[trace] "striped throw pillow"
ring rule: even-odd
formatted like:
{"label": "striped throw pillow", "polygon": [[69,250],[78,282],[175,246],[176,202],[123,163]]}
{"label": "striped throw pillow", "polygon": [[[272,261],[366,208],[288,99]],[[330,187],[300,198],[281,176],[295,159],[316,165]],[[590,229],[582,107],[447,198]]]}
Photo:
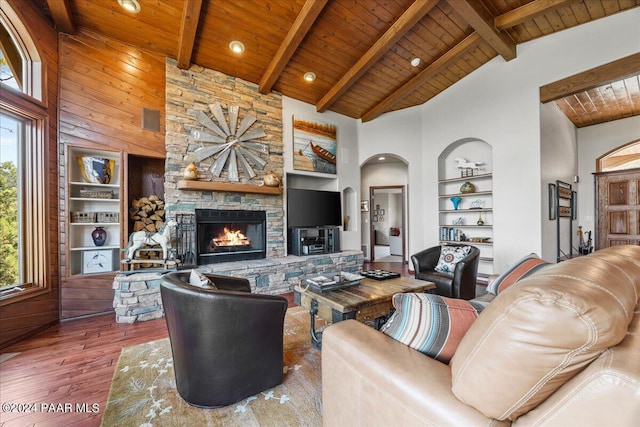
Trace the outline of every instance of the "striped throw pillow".
{"label": "striped throw pillow", "polygon": [[487,292],[496,295],[503,291],[520,280],[530,275],[544,267],[551,264],[539,258],[535,253],[531,253],[518,261],[510,268],[499,276],[487,286]]}
{"label": "striped throw pillow", "polygon": [[414,293],[398,293],[393,296],[393,304],[396,310],[380,330],[394,339],[444,363],[449,363],[459,344],[466,332],[482,310],[484,305],[478,303],[430,294]]}

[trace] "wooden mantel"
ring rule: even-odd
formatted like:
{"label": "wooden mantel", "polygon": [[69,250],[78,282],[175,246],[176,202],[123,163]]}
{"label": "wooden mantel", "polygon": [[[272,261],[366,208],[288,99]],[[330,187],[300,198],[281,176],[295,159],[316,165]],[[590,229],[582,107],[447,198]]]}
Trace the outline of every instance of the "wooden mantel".
{"label": "wooden mantel", "polygon": [[225,182],[199,181],[195,180],[179,180],[176,187],[180,190],[197,191],[212,191],[229,192],[252,193],[259,194],[280,195],[284,192],[281,187],[273,187],[245,184],[237,184]]}

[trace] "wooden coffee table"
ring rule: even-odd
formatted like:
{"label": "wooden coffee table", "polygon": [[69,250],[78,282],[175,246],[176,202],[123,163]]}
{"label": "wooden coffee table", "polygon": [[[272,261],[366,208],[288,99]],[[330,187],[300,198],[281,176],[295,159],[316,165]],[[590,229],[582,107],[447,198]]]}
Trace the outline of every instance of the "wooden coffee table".
{"label": "wooden coffee table", "polygon": [[309,309],[311,320],[310,334],[313,345],[317,348],[321,349],[321,332],[316,330],[315,321],[316,314],[327,323],[334,323],[348,319],[353,319],[363,322],[373,322],[375,329],[379,328],[382,322],[391,313],[393,295],[397,293],[428,292],[435,289],[435,283],[416,279],[409,277],[400,277],[381,281],[365,278],[361,280],[360,284],[332,291],[324,292],[314,291],[313,289],[296,286],[294,290],[294,303]]}

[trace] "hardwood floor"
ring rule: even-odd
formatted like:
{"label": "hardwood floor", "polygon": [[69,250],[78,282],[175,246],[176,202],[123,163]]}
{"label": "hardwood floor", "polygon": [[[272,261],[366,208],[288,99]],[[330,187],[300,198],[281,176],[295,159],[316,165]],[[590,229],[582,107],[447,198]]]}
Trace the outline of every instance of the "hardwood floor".
{"label": "hardwood floor", "polygon": [[[63,322],[48,329],[31,338],[4,349],[2,353],[21,353],[0,365],[1,401],[0,426],[99,426],[105,406],[114,369],[122,348],[162,338],[167,336],[166,324],[163,318],[135,324],[117,324],[113,315],[104,315],[89,318]],[[75,406],[82,403],[98,405],[98,412],[75,412]],[[64,406],[65,402],[72,404],[72,410]]]}
{"label": "hardwood floor", "polygon": [[[115,367],[122,348],[163,338],[168,336],[165,320],[159,319],[133,324],[117,324],[114,317],[110,314],[64,322],[49,328],[30,338],[2,350],[1,354],[16,353],[20,354],[0,364],[0,427],[49,426],[99,426],[101,421]],[[405,263],[366,263],[364,269],[384,269],[409,274]],[[293,294],[287,294],[289,305],[293,306]],[[78,405],[86,411],[78,411]]]}

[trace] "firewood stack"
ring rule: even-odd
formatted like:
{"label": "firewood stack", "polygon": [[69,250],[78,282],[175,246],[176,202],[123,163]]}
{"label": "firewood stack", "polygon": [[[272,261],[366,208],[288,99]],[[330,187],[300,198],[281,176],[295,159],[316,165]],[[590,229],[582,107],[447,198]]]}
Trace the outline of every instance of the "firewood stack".
{"label": "firewood stack", "polygon": [[165,203],[155,195],[151,195],[151,196],[133,200],[129,211],[131,220],[133,220],[133,232],[144,230],[153,233],[159,230],[164,223],[165,217]]}
{"label": "firewood stack", "polygon": [[[153,234],[160,229],[165,221],[165,212],[164,208],[165,204],[158,196],[154,195],[138,199],[134,199],[129,210],[130,218],[133,222],[133,227],[132,232],[144,230]],[[135,259],[140,260],[158,260],[162,258],[162,251],[160,245],[154,245],[144,247],[152,250],[139,250],[135,255]],[[155,265],[152,263],[142,263],[137,266],[141,268],[150,268]]]}

